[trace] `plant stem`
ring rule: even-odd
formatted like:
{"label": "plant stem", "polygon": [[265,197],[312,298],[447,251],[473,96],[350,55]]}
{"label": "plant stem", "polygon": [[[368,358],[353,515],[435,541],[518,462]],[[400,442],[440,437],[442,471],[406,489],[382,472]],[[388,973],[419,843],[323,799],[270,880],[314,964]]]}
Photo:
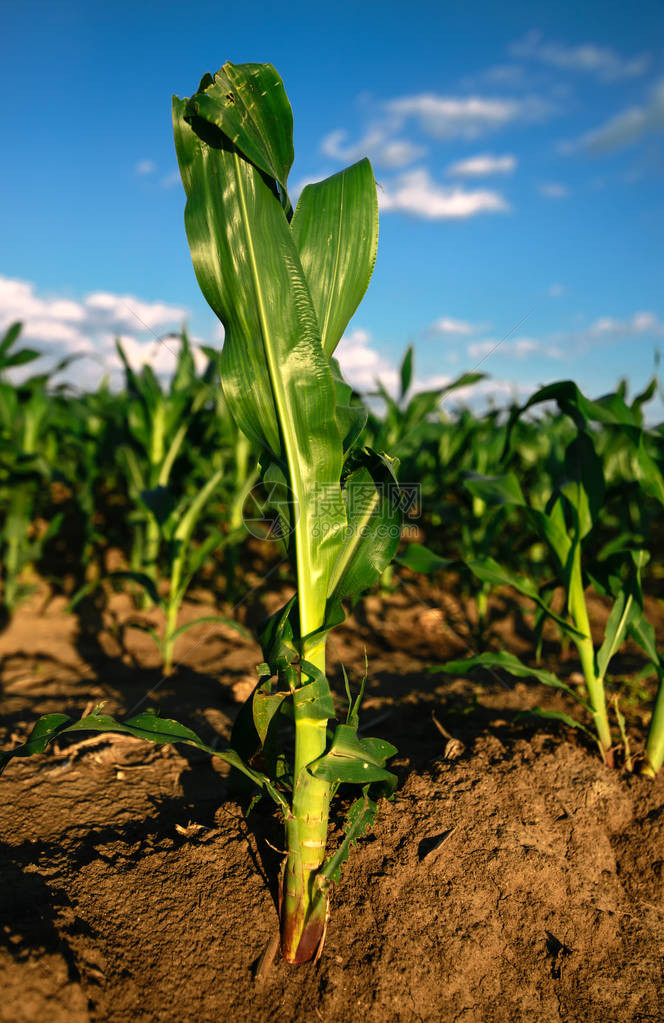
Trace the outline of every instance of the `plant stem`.
{"label": "plant stem", "polygon": [[659,686],[649,730],[646,751],[646,762],[641,773],[654,778],[664,762],[664,674],[660,678]]}
{"label": "plant stem", "polygon": [[582,638],[573,638],[579,654],[582,669],[585,680],[602,759],[610,767],[614,766],[611,734],[607,711],[603,677],[597,674],[594,648],[583,587],[580,562],[580,547],[576,546],[569,590],[568,606],[575,628],[583,634]]}
{"label": "plant stem", "polygon": [[[316,884],[316,875],[323,862],[326,844],[330,796],[330,783],[312,777],[306,770],[308,764],[324,753],[326,748],[326,719],[314,719],[304,716],[307,706],[294,699],[296,737],[295,742],[294,789],[291,813],[286,822],[287,857],[282,880],[281,930],[282,951],[287,963],[301,963],[311,960],[316,954],[323,940],[327,909],[327,896]],[[325,673],[325,639],[306,652],[305,659]]]}

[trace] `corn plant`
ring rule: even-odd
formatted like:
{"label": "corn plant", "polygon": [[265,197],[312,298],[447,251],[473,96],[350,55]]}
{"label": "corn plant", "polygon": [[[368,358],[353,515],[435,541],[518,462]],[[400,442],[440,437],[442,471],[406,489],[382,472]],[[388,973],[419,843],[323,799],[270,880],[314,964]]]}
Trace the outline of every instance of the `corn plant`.
{"label": "corn plant", "polygon": [[[471,658],[446,663],[439,670],[461,672],[477,667],[500,668],[517,677],[531,677],[565,692],[584,708],[594,727],[592,732],[582,723],[562,712],[537,710],[542,716],[559,719],[594,736],[604,761],[613,767],[615,749],[609,717],[605,683],[610,663],[630,635],[654,664],[658,664],[653,630],[644,617],[641,574],[650,557],[646,550],[626,544],[624,536],[594,557],[592,534],[599,521],[605,494],[604,467],[596,449],[597,435],[591,424],[600,422],[607,431],[619,433],[632,450],[635,470],[644,493],[664,502],[664,482],[656,451],[657,438],[649,435],[618,393],[598,402],[590,402],[571,381],[543,388],[513,415],[513,423],[522,412],[541,402],[556,401],[561,411],[573,420],[576,430],[564,453],[556,484],[552,487],[543,506],[526,497],[514,472],[495,477],[476,476],[465,481],[467,488],[490,506],[510,505],[519,509],[536,536],[549,547],[557,569],[555,580],[539,587],[528,578],[508,570],[489,556],[468,561],[468,567],[481,580],[493,585],[508,585],[535,603],[539,616],[552,620],[575,643],[585,681],[585,695],[575,691],[551,671],[528,667],[507,651],[487,652]],[[589,583],[612,604],[601,644],[597,649],[592,638],[585,592]],[[660,692],[652,724],[645,764],[646,773],[656,772],[664,759],[663,703]],[[559,615],[552,608],[550,599],[555,585],[561,585],[565,594],[565,611]],[[623,734],[624,722],[616,702],[616,721]]]}
{"label": "corn plant", "polygon": [[[15,347],[22,326],[16,322],[6,333],[0,344],[0,494],[2,510],[0,541],[2,552],[2,601],[6,613],[10,614],[34,591],[34,585],[26,580],[25,573],[39,558],[46,542],[57,533],[62,521],[62,515],[56,515],[40,529],[35,521],[40,499],[57,475],[57,440],[50,426],[54,408],[53,398],[47,392],[49,373],[31,377],[16,385],[6,376],[6,371],[27,365],[40,357],[40,353],[32,349]],[[63,360],[55,369],[63,369],[69,360]]]}
{"label": "corn plant", "polygon": [[[181,452],[194,418],[209,397],[214,364],[210,359],[204,379],[197,379],[193,356],[187,335],[183,330],[175,372],[167,391],[163,388],[150,366],[146,364],[138,373],[131,367],[120,342],[115,345],[124,367],[128,398],[126,419],[127,441],[120,449],[120,458],[125,467],[129,493],[134,505],[134,533],[130,563],[131,571],[140,584],[145,575],[156,586],[158,582],[161,541],[160,524],[155,509],[162,506],[166,495],[171,496],[170,485],[174,466]],[[141,604],[146,607],[146,591]]]}
{"label": "corn plant", "polygon": [[166,566],[163,578],[168,584],[167,596],[161,596],[151,579],[139,573],[112,573],[116,576],[129,577],[143,586],[155,605],[164,611],[164,627],[160,631],[138,621],[128,623],[150,635],[160,651],[164,675],[170,675],[173,669],[174,648],[177,638],[198,624],[224,624],[246,635],[246,630],[229,617],[215,614],[206,614],[178,625],[178,615],[191,581],[211,554],[235,539],[235,533],[225,533],[219,528],[211,529],[204,540],[197,545],[193,542],[196,526],[223,480],[223,469],[217,469],[193,497],[187,495],[179,500],[165,487],[142,492],[141,497],[156,525],[156,535],[163,546]]}
{"label": "corn plant", "polygon": [[[262,477],[278,495],[284,545],[296,579],[296,594],[260,631],[264,660],[259,667],[258,683],[233,732],[236,749],[220,753],[182,726],[147,713],[121,725],[99,711],[73,724],[61,714],[40,719],[25,746],[4,755],[4,761],[40,750],[66,729],[120,730],[159,742],[185,741],[225,758],[273,799],[283,814],[287,851],[280,883],[281,948],[288,963],[304,963],[320,954],[325,934],[330,889],[357,838],[365,832],[376,812],[378,796],[392,791],[396,779],[384,766],[396,751],[388,742],[358,736],[360,692],[354,699],[347,686],[348,709],[339,724],[326,671],[326,643],[329,630],[344,618],[343,603],[375,582],[392,557],[399,539],[400,516],[391,459],[359,444],[367,413],[355,406],[332,353],[366,289],[375,262],[378,223],[376,185],[367,159],[302,191],[295,212],[287,194],[287,177],[293,159],[291,111],[281,79],[271,65],[227,64],[215,75],[206,75],[192,99],[173,99],[176,150],[187,199],[185,222],[195,271],[203,294],[226,328],[220,375],[225,397],[236,423],[260,452]],[[331,798],[344,783],[361,785],[361,795],[349,807],[344,838],[339,848],[326,858],[328,817]],[[264,771],[251,765],[262,747]],[[292,724],[295,739],[284,742]]]}

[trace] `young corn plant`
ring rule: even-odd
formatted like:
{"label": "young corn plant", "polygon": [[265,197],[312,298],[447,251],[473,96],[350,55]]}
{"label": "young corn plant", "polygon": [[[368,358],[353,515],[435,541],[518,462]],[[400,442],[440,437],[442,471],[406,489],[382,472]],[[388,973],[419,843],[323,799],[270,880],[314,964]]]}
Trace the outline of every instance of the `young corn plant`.
{"label": "young corn plant", "polygon": [[[593,730],[565,713],[535,709],[541,716],[559,719],[594,736],[605,764],[614,766],[615,746],[609,719],[606,680],[610,663],[629,636],[638,643],[655,666],[659,665],[652,627],[644,617],[641,575],[650,555],[638,546],[628,546],[623,537],[594,556],[593,532],[600,520],[605,492],[604,468],[596,449],[597,437],[591,426],[598,421],[606,429],[619,432],[633,450],[636,472],[640,474],[644,491],[660,502],[664,496],[664,481],[646,434],[618,393],[598,402],[589,402],[572,382],[564,382],[542,389],[520,410],[514,412],[513,421],[524,411],[540,402],[556,400],[561,411],[573,420],[577,431],[565,450],[556,485],[552,487],[543,506],[526,498],[514,472],[494,477],[475,476],[466,480],[466,487],[490,506],[512,505],[520,510],[536,536],[548,546],[557,569],[555,583],[565,590],[565,609],[560,615],[552,609],[550,598],[555,587],[549,582],[539,587],[528,578],[505,568],[489,556],[466,562],[477,578],[489,584],[509,586],[535,603],[539,617],[551,620],[575,643],[585,683],[584,695],[562,682],[554,672],[528,667],[507,651],[487,652],[471,658],[446,663],[436,670],[460,672],[479,667],[502,669],[516,677],[532,677],[575,698],[592,722]],[[654,775],[664,759],[664,710],[660,692],[654,713],[643,772]],[[586,597],[588,583],[612,603],[602,643],[596,648],[592,637]],[[624,739],[624,720],[614,700],[616,722]]]}
{"label": "young corn plant", "polygon": [[[0,341],[0,506],[0,549],[2,553],[2,604],[5,615],[11,615],[36,587],[25,576],[40,557],[46,542],[58,532],[62,522],[62,514],[55,514],[41,530],[35,522],[43,493],[57,477],[57,462],[58,440],[52,428],[54,400],[47,390],[50,373],[31,377],[15,385],[5,372],[27,365],[40,357],[40,353],[30,348],[15,348],[20,335],[21,323],[15,323]],[[68,359],[55,366],[55,371],[64,368]]]}
{"label": "young corn plant", "polygon": [[[287,850],[280,882],[281,948],[288,963],[302,963],[319,956],[324,940],[330,889],[356,840],[375,818],[378,797],[392,792],[396,779],[384,766],[396,750],[387,742],[358,735],[360,695],[353,700],[347,687],[348,711],[338,723],[325,667],[328,631],[344,618],[343,603],[375,583],[397,549],[401,521],[392,460],[359,444],[367,413],[351,403],[351,388],[345,384],[332,354],[368,285],[375,261],[378,225],[376,185],[367,159],[303,191],[294,212],[287,193],[287,177],[293,159],[292,114],[281,79],[271,64],[227,64],[215,75],[205,75],[194,97],[173,100],[175,145],[187,199],[185,221],[194,267],[203,294],[226,328],[220,375],[225,398],[238,425],[261,455],[262,478],[276,495],[284,542],[296,581],[296,594],[261,630],[263,657],[256,686],[233,732],[234,749],[220,753],[182,726],[147,713],[121,724],[98,711],[74,724],[59,714],[40,719],[26,745],[4,755],[4,761],[41,750],[63,730],[120,730],[159,742],[185,741],[220,756],[242,772],[275,801],[283,815]],[[341,847],[326,857],[329,807],[340,784],[359,784],[362,793],[350,806]],[[262,771],[255,768],[253,759],[262,748]]]}

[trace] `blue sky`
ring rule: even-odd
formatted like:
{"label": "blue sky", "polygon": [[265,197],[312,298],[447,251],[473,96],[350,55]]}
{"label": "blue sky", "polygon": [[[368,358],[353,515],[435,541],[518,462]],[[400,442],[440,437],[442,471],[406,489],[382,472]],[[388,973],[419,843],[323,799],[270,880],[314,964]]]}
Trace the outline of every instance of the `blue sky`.
{"label": "blue sky", "polygon": [[222,5],[33,3],[28,0],[5,11],[2,68],[6,149],[1,197],[0,324],[23,317],[28,337],[49,352],[84,351],[91,357],[75,364],[80,384],[93,384],[112,363],[112,337],[121,334],[133,356],[167,369],[170,352],[155,349],[152,335],[176,328],[185,316],[197,339],[221,342],[214,318],[198,293],[183,228],[183,193],[177,177],[170,122],[170,94],[191,95],[203,73],[225,62],[271,61],[281,73],[294,110],[296,158],[291,186],[321,177],[366,154],[371,157],[380,187],[381,233],[375,278],[339,349],[348,377],[365,387],[380,373],[389,384],[407,343],[415,343],[420,386],[478,366],[493,377],[483,390],[498,401],[554,379],[573,377],[594,396],[613,387],[621,375],[638,387],[652,374],[655,347],[664,345],[662,230],[664,226],[664,11],[659,1],[630,4],[441,3],[289,4]]}

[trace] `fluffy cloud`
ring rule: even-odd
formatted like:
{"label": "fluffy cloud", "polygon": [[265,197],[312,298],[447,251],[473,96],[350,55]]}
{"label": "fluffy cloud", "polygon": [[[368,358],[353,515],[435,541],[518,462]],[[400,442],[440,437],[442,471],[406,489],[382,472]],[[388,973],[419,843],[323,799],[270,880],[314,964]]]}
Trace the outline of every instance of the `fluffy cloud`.
{"label": "fluffy cloud", "polygon": [[649,55],[644,54],[631,58],[623,58],[612,48],[590,43],[574,46],[569,46],[556,42],[546,42],[539,31],[531,31],[522,39],[514,43],[510,49],[510,55],[521,58],[532,59],[558,69],[590,73],[604,81],[615,81],[641,75],[646,71],[650,63]]}
{"label": "fluffy cloud", "polygon": [[342,130],[335,131],[326,136],[321,143],[321,152],[325,155],[345,163],[352,163],[368,155],[376,165],[397,169],[407,166],[424,155],[425,149],[405,139],[391,138],[388,127],[374,127],[367,132],[364,137],[354,144],[347,144],[347,133]]}
{"label": "fluffy cloud", "polygon": [[431,220],[442,219],[465,219],[481,213],[507,211],[509,206],[504,197],[495,191],[485,190],[468,190],[459,185],[447,186],[435,184],[426,169],[416,169],[406,173],[379,189],[378,196],[380,210],[387,212],[399,211],[418,217]]}
{"label": "fluffy cloud", "polygon": [[584,333],[590,340],[601,340],[614,338],[641,337],[649,338],[664,336],[664,323],[653,312],[640,311],[625,319],[620,319],[606,316],[596,319],[587,329]]}
{"label": "fluffy cloud", "polygon": [[516,358],[522,360],[534,355],[543,356],[550,359],[560,359],[563,355],[562,351],[558,346],[544,344],[539,340],[528,337],[523,337],[502,343],[495,339],[487,339],[469,344],[467,348],[467,356],[475,362],[482,362],[494,352],[502,357]]}
{"label": "fluffy cloud", "polygon": [[517,158],[513,155],[495,156],[488,154],[480,154],[473,157],[458,161],[449,166],[447,170],[448,175],[452,176],[475,177],[485,177],[497,174],[512,174],[517,167]]}
{"label": "fluffy cloud", "polygon": [[450,317],[441,317],[432,323],[429,329],[429,333],[449,336],[471,336],[477,332],[478,326],[467,321],[458,320]]}
{"label": "fluffy cloud", "polygon": [[69,355],[88,356],[93,361],[88,366],[78,361],[70,372],[78,384],[91,385],[105,372],[116,373],[119,367],[114,344],[116,338],[121,338],[131,361],[136,365],[149,362],[158,373],[169,373],[173,368],[177,344],[167,338],[159,339],[156,335],[180,329],[187,315],[185,308],[160,302],[148,302],[129,295],[116,295],[106,292],[94,292],[81,301],[45,297],[37,293],[34,285],[25,281],[0,276],[0,333],[16,320],[23,323],[22,338],[37,346],[53,361]]}
{"label": "fluffy cloud", "polygon": [[386,104],[387,112],[401,124],[414,119],[425,134],[440,140],[456,138],[473,139],[518,121],[535,121],[544,119],[553,109],[549,102],[534,96],[517,99],[496,98],[477,96],[446,96],[431,93],[398,98]]}
{"label": "fluffy cloud", "polygon": [[643,105],[630,108],[620,113],[598,128],[584,135],[572,148],[582,147],[596,154],[603,154],[635,143],[645,136],[664,131],[664,79],[660,79],[653,88],[647,100]]}
{"label": "fluffy cloud", "polygon": [[346,380],[359,391],[372,390],[379,379],[389,392],[395,393],[398,387],[399,373],[393,364],[371,346],[371,336],[367,331],[358,328],[343,336],[336,350],[335,354],[339,361],[342,372]]}

